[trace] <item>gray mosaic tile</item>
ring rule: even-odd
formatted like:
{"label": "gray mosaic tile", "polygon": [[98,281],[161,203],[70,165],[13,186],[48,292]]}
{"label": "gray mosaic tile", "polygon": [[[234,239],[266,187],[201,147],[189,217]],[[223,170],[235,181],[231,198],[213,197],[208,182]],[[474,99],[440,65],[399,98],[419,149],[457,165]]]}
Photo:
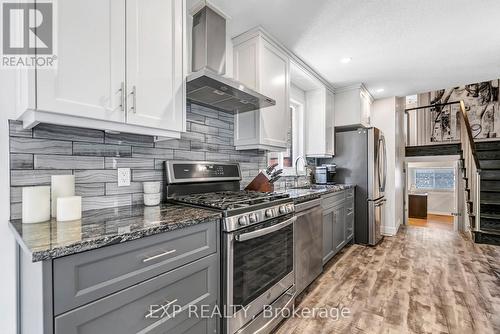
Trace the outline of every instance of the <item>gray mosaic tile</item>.
{"label": "gray mosaic tile", "polygon": [[99,196],[105,195],[105,184],[103,183],[79,183],[75,185],[75,195],[78,196],[86,197]]}
{"label": "gray mosaic tile", "polygon": [[110,144],[130,145],[135,146],[154,147],[154,137],[150,136],[134,134],[120,133],[105,133],[105,143]]}
{"label": "gray mosaic tile", "polygon": [[18,203],[22,202],[22,187],[11,187],[10,190],[10,203]]}
{"label": "gray mosaic tile", "polygon": [[18,169],[33,169],[34,165],[33,159],[33,155],[31,154],[10,154],[10,168],[11,170]]}
{"label": "gray mosaic tile", "polygon": [[44,154],[72,155],[72,143],[68,141],[53,140],[45,139],[38,139],[18,137],[10,137],[10,153],[21,153]]}
{"label": "gray mosaic tile", "polygon": [[72,175],[72,170],[11,170],[11,186],[30,186],[45,185],[50,184],[52,175]]}
{"label": "gray mosaic tile", "polygon": [[155,164],[154,163],[154,159],[136,158],[115,158],[105,157],[105,169],[129,168],[134,169],[154,169]]}
{"label": "gray mosaic tile", "polygon": [[117,182],[117,170],[75,170],[75,183],[92,183]]}
{"label": "gray mosaic tile", "polygon": [[132,199],[130,194],[125,194],[121,195],[102,196],[90,197],[86,197],[82,198],[82,211],[90,210],[108,208],[123,206],[128,206],[132,204]]}
{"label": "gray mosaic tile", "polygon": [[216,128],[229,129],[230,127],[230,123],[217,119],[207,117],[206,120],[205,124],[211,126],[218,127]]}
{"label": "gray mosaic tile", "polygon": [[135,193],[143,193],[143,187],[142,182],[131,182],[131,186],[118,187],[117,183],[106,183],[106,195],[130,194]]}
{"label": "gray mosaic tile", "polygon": [[56,140],[82,141],[86,142],[103,143],[104,141],[104,131],[98,130],[74,127],[63,126],[59,125],[47,124],[38,124],[33,130],[33,134],[34,138],[44,138]]}
{"label": "gray mosaic tile", "polygon": [[132,157],[137,158],[143,158],[150,159],[154,158],[161,159],[172,159],[173,157],[173,149],[157,148],[132,147]]}
{"label": "gray mosaic tile", "polygon": [[171,140],[167,140],[159,141],[155,143],[155,148],[161,148],[180,149],[189,149],[190,147],[190,142],[189,140],[181,139],[175,139]]}
{"label": "gray mosaic tile", "polygon": [[71,156],[55,155],[34,155],[34,168],[37,169],[104,169],[104,157]]}
{"label": "gray mosaic tile", "polygon": [[163,179],[164,174],[162,170],[133,170],[132,173],[132,181],[136,182],[153,181],[162,181]]}
{"label": "gray mosaic tile", "polygon": [[32,137],[32,129],[24,129],[23,127],[23,123],[20,121],[13,120],[9,120],[9,136],[12,137]]}
{"label": "gray mosaic tile", "polygon": [[205,152],[189,151],[175,150],[174,153],[174,159],[179,160],[198,160],[202,161],[205,160]]}
{"label": "gray mosaic tile", "polygon": [[219,128],[210,126],[194,123],[192,123],[191,126],[191,131],[205,134],[216,135],[218,134],[218,129]]}
{"label": "gray mosaic tile", "polygon": [[110,144],[102,144],[79,142],[75,142],[73,145],[73,155],[88,156],[114,157],[131,157],[132,153],[131,146]]}

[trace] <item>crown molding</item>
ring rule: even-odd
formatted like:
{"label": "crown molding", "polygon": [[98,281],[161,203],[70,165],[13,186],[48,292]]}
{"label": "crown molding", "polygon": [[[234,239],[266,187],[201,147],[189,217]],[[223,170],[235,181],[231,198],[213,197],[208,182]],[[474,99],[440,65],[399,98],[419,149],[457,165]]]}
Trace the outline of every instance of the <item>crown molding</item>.
{"label": "crown molding", "polygon": [[313,76],[325,86],[329,90],[333,93],[337,92],[336,91],[335,87],[327,80],[323,77],[315,70],[311,67],[304,61],[285,46],[277,39],[272,35],[263,27],[259,25],[255,27],[232,38],[233,45],[237,45],[257,36],[260,36],[279,49],[288,56],[290,60],[307,72]]}

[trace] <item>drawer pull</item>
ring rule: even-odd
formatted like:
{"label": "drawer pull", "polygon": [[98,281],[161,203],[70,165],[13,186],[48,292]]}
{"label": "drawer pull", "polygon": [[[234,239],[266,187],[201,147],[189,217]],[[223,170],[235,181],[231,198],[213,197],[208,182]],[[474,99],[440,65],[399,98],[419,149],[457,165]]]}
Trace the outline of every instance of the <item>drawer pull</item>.
{"label": "drawer pull", "polygon": [[153,311],[149,311],[151,312],[147,314],[146,315],[145,317],[146,319],[151,317],[157,313],[162,310],[165,310],[169,308],[170,306],[178,301],[178,299],[176,299],[164,305],[162,305],[157,309]]}
{"label": "drawer pull", "polygon": [[163,253],[153,256],[146,258],[142,260],[143,263],[147,263],[148,262],[159,258],[176,252],[176,249],[168,251],[167,251]]}

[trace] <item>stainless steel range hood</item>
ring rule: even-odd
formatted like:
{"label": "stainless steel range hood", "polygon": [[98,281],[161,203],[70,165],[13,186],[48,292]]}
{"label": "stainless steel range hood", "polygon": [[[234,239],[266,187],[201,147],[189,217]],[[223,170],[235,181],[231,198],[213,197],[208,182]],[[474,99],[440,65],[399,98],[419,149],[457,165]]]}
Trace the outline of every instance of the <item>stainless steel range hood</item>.
{"label": "stainless steel range hood", "polygon": [[226,23],[225,19],[209,7],[205,6],[193,16],[192,47],[192,72],[187,79],[187,97],[188,101],[225,112],[232,113],[250,111],[271,106],[276,104],[275,100],[259,93],[234,80],[224,77],[225,71],[226,39]]}

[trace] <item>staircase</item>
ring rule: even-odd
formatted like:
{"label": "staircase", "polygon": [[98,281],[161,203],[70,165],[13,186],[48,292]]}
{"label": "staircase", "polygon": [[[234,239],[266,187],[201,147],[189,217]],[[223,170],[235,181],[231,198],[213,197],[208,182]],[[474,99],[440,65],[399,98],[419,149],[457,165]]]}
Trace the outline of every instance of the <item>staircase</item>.
{"label": "staircase", "polygon": [[442,104],[406,109],[406,112],[418,110],[436,110],[436,105],[441,109],[459,104],[460,112],[458,112],[460,131],[460,141],[431,145],[406,146],[406,157],[425,156],[442,156],[459,155],[461,159],[463,179],[463,189],[465,189],[465,203],[466,219],[469,223],[469,227],[473,240],[477,243],[500,245],[500,140],[488,141],[474,141],[471,127],[463,101],[455,101]]}
{"label": "staircase", "polygon": [[473,233],[475,242],[500,245],[500,140],[496,141],[476,142],[476,150],[481,170],[480,173],[481,178],[480,185],[480,198],[479,225]]}

